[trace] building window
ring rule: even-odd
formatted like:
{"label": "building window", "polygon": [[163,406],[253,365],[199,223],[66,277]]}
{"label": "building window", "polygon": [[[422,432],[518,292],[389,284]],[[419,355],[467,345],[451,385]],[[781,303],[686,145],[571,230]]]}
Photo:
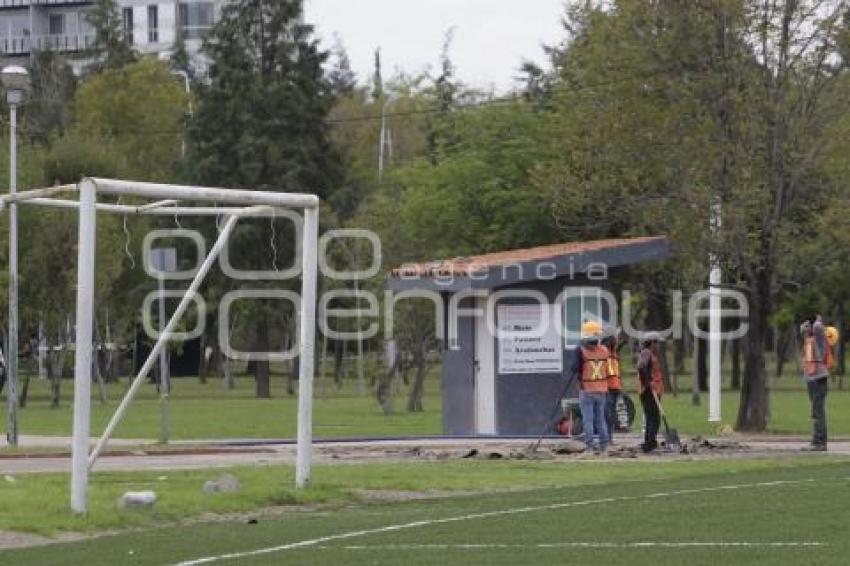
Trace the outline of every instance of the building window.
{"label": "building window", "polygon": [[50,14],[48,21],[48,34],[52,36],[65,35],[65,14]]}
{"label": "building window", "polygon": [[134,45],[134,31],[133,8],[123,8],[122,13],[123,30],[128,44]]}
{"label": "building window", "polygon": [[566,325],[565,344],[566,348],[574,348],[580,343],[581,329],[582,324],[588,320],[601,322],[610,320],[607,304],[601,300],[600,290],[596,288],[581,288],[580,292],[568,296],[564,303],[564,324]]}
{"label": "building window", "polygon": [[148,43],[159,43],[158,15],[158,5],[149,5],[147,9],[148,23]]}
{"label": "building window", "polygon": [[200,39],[214,26],[214,3],[207,1],[195,1],[191,2],[181,2],[179,5],[179,19],[181,30],[185,39]]}

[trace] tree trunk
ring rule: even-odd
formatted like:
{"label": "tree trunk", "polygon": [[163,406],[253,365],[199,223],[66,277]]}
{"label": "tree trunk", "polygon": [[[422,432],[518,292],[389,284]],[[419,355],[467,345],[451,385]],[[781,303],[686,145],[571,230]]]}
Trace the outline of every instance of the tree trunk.
{"label": "tree trunk", "polygon": [[741,354],[741,348],[740,339],[734,339],[731,344],[731,388],[735,391],[739,391],[741,386],[741,366],[740,362]]}
{"label": "tree trunk", "polygon": [[[255,361],[254,368],[256,387],[256,396],[259,398],[271,398],[270,381],[270,368],[268,360]],[[268,324],[264,315],[260,315],[257,320],[255,330],[255,351],[266,352],[269,350],[268,336]]]}
{"label": "tree trunk", "polygon": [[216,348],[216,353],[220,374],[228,390],[234,390],[236,386],[232,366],[230,361],[224,354],[220,348]]}
{"label": "tree trunk", "polygon": [[701,396],[698,384],[697,373],[698,347],[696,338],[694,337],[692,333],[687,333],[685,337],[690,337],[689,342],[691,357],[691,398],[692,406],[699,406],[701,403]]}
{"label": "tree trunk", "polygon": [[291,367],[287,381],[287,393],[291,396],[296,396],[296,390],[295,383],[298,382],[300,373],[300,357],[293,359],[292,362]]}
{"label": "tree trunk", "polygon": [[698,387],[700,392],[708,392],[708,378],[707,355],[708,345],[707,340],[700,338],[696,339],[697,351],[697,376],[696,376]]}
{"label": "tree trunk", "polygon": [[334,345],[334,360],[335,364],[334,373],[334,379],[337,389],[341,389],[343,384],[344,370],[344,361],[346,346],[346,341],[335,340]]}
{"label": "tree trunk", "polygon": [[199,355],[198,376],[200,384],[206,384],[208,380],[208,358],[206,350],[207,350],[207,339],[202,335],[200,339],[199,350]]}
{"label": "tree trunk", "polygon": [[794,325],[793,325],[788,329],[778,331],[775,364],[775,376],[777,379],[782,377],[784,366],[788,359],[789,351],[790,347],[793,342],[793,336],[795,332]]}
{"label": "tree trunk", "polygon": [[107,402],[107,395],[105,382],[102,374],[98,360],[97,348],[94,353],[95,354],[92,365],[94,374],[98,385],[99,399],[101,404],[105,405]]}
{"label": "tree trunk", "polygon": [[407,405],[407,412],[423,412],[423,407],[422,398],[424,390],[424,384],[427,368],[425,351],[426,345],[424,339],[416,348],[414,355],[414,361],[416,368],[416,375],[410,393]]}
{"label": "tree trunk", "polygon": [[48,366],[47,370],[50,383],[51,402],[50,407],[54,409],[59,407],[60,403],[62,367],[61,361],[63,357],[61,351],[49,354],[47,358]]}
{"label": "tree trunk", "polygon": [[377,384],[376,393],[377,400],[382,410],[385,415],[391,415],[394,411],[392,399],[392,387],[397,375],[400,370],[400,363],[401,357],[398,351],[394,350],[394,355],[388,356],[389,360],[389,366],[386,372],[380,374],[381,376]]}
{"label": "tree trunk", "polygon": [[319,395],[323,400],[326,396],[326,375],[325,371],[327,367],[328,347],[328,338],[323,333],[322,340],[322,348],[320,361],[318,365],[319,369],[318,373],[319,379]]}
{"label": "tree trunk", "polygon": [[764,340],[768,317],[767,308],[763,301],[769,296],[771,277],[762,270],[755,283],[755,292],[749,294],[750,305],[749,330],[745,338],[746,342],[744,377],[741,390],[741,398],[736,426],[737,430],[743,431],[760,432],[766,430],[768,419],[768,396],[764,350]]}
{"label": "tree trunk", "polygon": [[131,385],[134,379],[138,362],[139,339],[139,335],[138,328],[134,325],[133,343],[132,358],[132,366],[131,370],[128,374],[129,385]]}
{"label": "tree trunk", "polygon": [[28,397],[28,391],[31,377],[28,371],[23,376],[22,388],[20,392],[19,397],[18,405],[20,409],[26,408]]}
{"label": "tree trunk", "polygon": [[674,341],[674,371],[677,376],[684,373],[685,365],[685,343],[684,339]]}
{"label": "tree trunk", "polygon": [[99,326],[95,319],[94,328],[94,336],[95,342],[92,359],[92,369],[98,385],[99,399],[102,404],[106,404],[107,398],[106,387],[101,364],[105,350],[105,345],[101,337]]}

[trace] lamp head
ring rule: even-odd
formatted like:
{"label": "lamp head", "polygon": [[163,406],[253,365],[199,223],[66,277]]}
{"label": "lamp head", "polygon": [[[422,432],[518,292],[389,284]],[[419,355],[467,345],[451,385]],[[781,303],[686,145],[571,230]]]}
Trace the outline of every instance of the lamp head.
{"label": "lamp head", "polygon": [[26,93],[30,87],[30,79],[29,74],[24,67],[16,65],[10,65],[3,68],[0,72],[0,80],[7,95],[7,102],[11,105],[16,105],[22,103]]}

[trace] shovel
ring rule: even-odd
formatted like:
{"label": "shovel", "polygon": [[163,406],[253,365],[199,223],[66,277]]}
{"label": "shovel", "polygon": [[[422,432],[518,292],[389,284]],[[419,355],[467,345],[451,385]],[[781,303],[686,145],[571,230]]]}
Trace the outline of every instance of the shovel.
{"label": "shovel", "polygon": [[659,398],[653,389],[652,394],[662,418],[665,430],[665,441],[669,450],[678,450],[681,446],[681,445],[678,433],[676,429],[671,429]]}

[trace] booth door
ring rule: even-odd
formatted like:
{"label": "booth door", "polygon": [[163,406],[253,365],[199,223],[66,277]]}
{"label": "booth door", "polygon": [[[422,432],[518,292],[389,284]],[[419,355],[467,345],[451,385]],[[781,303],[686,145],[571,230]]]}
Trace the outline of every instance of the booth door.
{"label": "booth door", "polygon": [[[496,415],[495,384],[495,350],[494,343],[495,339],[487,323],[486,315],[475,317],[475,421],[476,433],[482,435],[493,435],[497,434]],[[476,301],[476,307],[480,313],[486,313],[487,297],[478,297]]]}

